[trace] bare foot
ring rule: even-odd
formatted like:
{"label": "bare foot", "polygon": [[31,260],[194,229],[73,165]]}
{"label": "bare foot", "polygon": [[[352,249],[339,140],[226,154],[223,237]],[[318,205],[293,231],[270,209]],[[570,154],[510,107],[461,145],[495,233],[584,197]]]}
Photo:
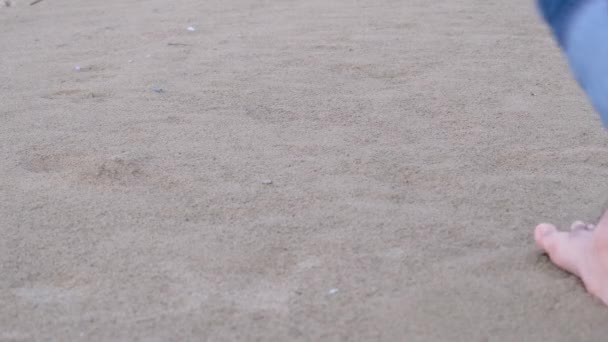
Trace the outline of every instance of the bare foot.
{"label": "bare foot", "polygon": [[588,292],[602,300],[608,306],[608,209],[596,226],[578,221],[573,223],[570,232],[559,232],[553,224],[539,224],[535,230],[535,238],[537,245],[547,252],[551,260],[559,267],[580,277]]}

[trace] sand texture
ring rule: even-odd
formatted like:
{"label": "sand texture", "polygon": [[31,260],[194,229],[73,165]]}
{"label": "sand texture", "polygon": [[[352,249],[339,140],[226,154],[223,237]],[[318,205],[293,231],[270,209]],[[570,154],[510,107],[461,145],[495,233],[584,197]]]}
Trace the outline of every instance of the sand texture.
{"label": "sand texture", "polygon": [[586,293],[577,279],[555,268],[532,244],[532,230],[537,222],[548,221],[564,226],[576,219],[595,220],[608,200],[608,139],[596,115],[569,73],[563,57],[537,15],[532,0],[146,0],[44,0],[32,6],[25,0],[0,1],[0,341],[607,341],[608,310]]}

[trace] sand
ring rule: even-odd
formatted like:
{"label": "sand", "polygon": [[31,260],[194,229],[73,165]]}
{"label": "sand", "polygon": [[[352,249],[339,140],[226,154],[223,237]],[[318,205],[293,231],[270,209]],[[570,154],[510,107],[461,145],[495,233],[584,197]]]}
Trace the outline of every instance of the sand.
{"label": "sand", "polygon": [[538,17],[531,0],[331,0],[226,0],[132,1],[44,0],[31,7],[28,1],[12,0],[0,4],[0,341],[139,341],[605,341],[608,335],[608,310],[586,293],[578,280],[553,266],[531,241],[534,224],[548,220],[564,227],[576,219],[596,220],[608,198],[608,139],[597,117],[570,75],[562,55]]}

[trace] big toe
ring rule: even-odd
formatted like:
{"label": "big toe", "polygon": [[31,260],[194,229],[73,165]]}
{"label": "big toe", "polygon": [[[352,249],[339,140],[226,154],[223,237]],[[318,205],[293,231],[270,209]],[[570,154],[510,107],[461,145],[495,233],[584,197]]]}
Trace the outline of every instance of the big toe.
{"label": "big toe", "polygon": [[535,230],[535,240],[538,246],[544,250],[549,252],[555,249],[555,233],[557,233],[557,229],[554,225],[548,224],[543,223],[538,225]]}
{"label": "big toe", "polygon": [[555,264],[569,272],[580,276],[579,266],[584,258],[583,242],[586,235],[591,233],[561,232],[557,231],[556,227],[550,224],[541,224],[535,228],[535,239],[538,246],[544,250]]}

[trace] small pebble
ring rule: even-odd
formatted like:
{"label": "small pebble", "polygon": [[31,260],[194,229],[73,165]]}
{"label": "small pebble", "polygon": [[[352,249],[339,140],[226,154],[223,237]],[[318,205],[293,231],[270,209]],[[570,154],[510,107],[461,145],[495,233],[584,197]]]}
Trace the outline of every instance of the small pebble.
{"label": "small pebble", "polygon": [[187,29],[188,31],[192,32],[196,31],[196,28],[192,26],[188,26]]}
{"label": "small pebble", "polygon": [[75,72],[76,71],[81,71],[81,67],[77,65],[74,67]]}
{"label": "small pebble", "polygon": [[162,88],[154,87],[151,89],[155,92],[160,93],[164,93],[164,90]]}
{"label": "small pebble", "polygon": [[269,185],[273,184],[273,181],[269,179],[264,179],[263,181],[262,179],[262,184]]}
{"label": "small pebble", "polygon": [[329,295],[333,295],[339,292],[339,289],[335,288],[333,288],[329,290],[328,293]]}

